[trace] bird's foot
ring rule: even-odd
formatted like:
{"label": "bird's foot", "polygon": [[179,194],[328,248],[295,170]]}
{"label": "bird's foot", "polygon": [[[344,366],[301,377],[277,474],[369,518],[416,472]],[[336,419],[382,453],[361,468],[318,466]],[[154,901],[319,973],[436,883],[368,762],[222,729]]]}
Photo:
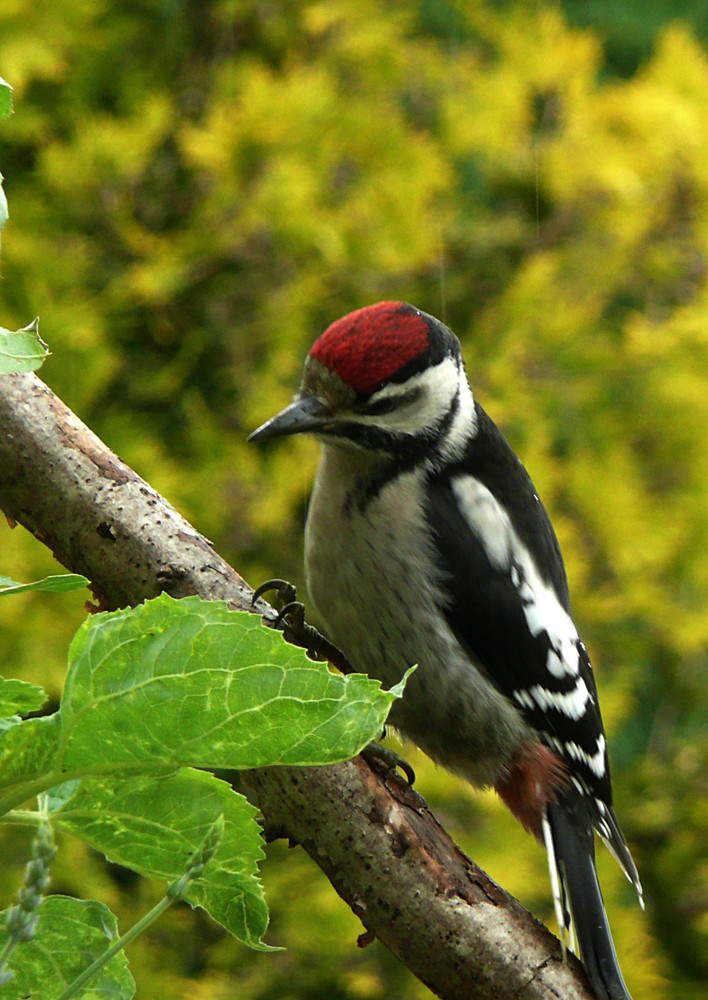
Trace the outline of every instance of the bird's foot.
{"label": "bird's foot", "polygon": [[305,605],[297,599],[296,588],[292,583],[279,579],[272,579],[261,584],[253,593],[252,604],[267,591],[275,590],[282,606],[273,624],[277,628],[282,628],[285,639],[289,642],[305,649],[309,658],[319,661],[328,661],[343,673],[350,673],[355,671],[342,651],[305,620]]}
{"label": "bird's foot", "polygon": [[408,762],[396,752],[377,743],[372,741],[361,752],[361,756],[371,765],[375,767],[382,765],[388,770],[400,769],[404,774],[409,785],[412,787],[416,779],[415,771]]}
{"label": "bird's foot", "polygon": [[[297,600],[296,587],[291,583],[281,579],[271,579],[260,585],[254,592],[251,600],[252,606],[266,591],[275,590],[282,606],[273,624],[274,628],[282,628],[286,640],[305,649],[308,656],[313,660],[328,661],[343,673],[351,673],[355,670],[342,652],[316,629],[305,621],[305,605]],[[405,775],[409,785],[413,785],[415,781],[415,772],[409,763],[394,751],[375,742],[371,742],[363,749],[362,754],[367,762],[375,766],[384,766],[387,770],[400,769]]]}

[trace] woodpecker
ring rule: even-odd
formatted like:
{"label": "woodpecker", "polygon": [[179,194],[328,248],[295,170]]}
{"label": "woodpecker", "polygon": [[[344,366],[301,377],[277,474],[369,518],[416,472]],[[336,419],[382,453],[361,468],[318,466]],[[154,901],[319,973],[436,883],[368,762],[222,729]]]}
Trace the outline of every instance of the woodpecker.
{"label": "woodpecker", "polygon": [[562,945],[573,936],[598,1000],[630,1000],[616,957],[596,871],[593,830],[605,841],[643,901],[639,876],[614,811],[606,741],[591,662],[571,617],[567,579],[557,537],[527,471],[470,390],[458,340],[444,324],[407,303],[386,301],[355,311],[332,324],[311,346],[296,400],[253,433],[251,441],[299,433],[313,434],[323,445],[304,532],[307,587],[332,639],[355,668],[392,685],[415,663],[403,696],[393,707],[388,721],[436,762],[478,786],[494,787],[515,816],[546,848]]}

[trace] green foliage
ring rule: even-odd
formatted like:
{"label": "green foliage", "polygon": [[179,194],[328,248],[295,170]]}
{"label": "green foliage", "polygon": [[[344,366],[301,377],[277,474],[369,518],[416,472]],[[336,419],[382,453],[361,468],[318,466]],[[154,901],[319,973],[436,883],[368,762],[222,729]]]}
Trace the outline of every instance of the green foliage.
{"label": "green foliage", "polygon": [[34,591],[67,592],[85,587],[89,584],[88,579],[80,574],[55,574],[38,581],[25,584],[18,583],[7,577],[0,576],[0,596]]}
{"label": "green foliage", "polygon": [[7,118],[12,112],[12,87],[4,79],[0,78],[0,120]]}
{"label": "green foliage", "polygon": [[[575,613],[594,659],[611,748],[617,806],[648,890],[648,916],[643,918],[609,862],[602,875],[620,957],[635,998],[702,998],[708,974],[704,816],[707,718],[708,462],[706,458],[708,331],[708,58],[702,45],[681,22],[640,38],[636,22],[660,26],[659,2],[640,12],[613,1],[605,30],[569,29],[556,3],[424,2],[393,6],[378,0],[235,4],[225,1],[117,5],[17,0],[0,11],[5,75],[13,81],[17,113],[3,124],[3,164],[14,206],[3,247],[3,322],[12,327],[39,311],[54,351],[44,375],[80,416],[172,501],[255,583],[276,572],[300,582],[302,520],[317,453],[311,441],[292,441],[256,451],[245,444],[246,434],[289,399],[311,339],[342,313],[381,298],[404,298],[446,320],[461,337],[473,387],[527,464],[558,529],[569,572]],[[346,999],[426,996],[379,948],[355,951],[356,922],[318,881],[315,906],[305,906],[312,870],[296,853],[273,848],[268,865],[274,887],[272,941],[299,946],[263,965],[175,911],[167,917],[176,949],[156,937],[134,950],[149,996],[216,998],[233,992],[232,966],[239,965],[242,1000],[318,995]],[[542,855],[488,795],[479,797],[416,759],[420,786],[478,861],[550,921],[551,907]],[[32,592],[3,603],[2,671],[41,685],[56,699],[65,647],[79,619],[69,594],[50,608]],[[3,572],[28,580],[57,571],[39,545],[3,527]],[[64,874],[68,888],[86,895],[82,880],[114,892],[116,907],[130,914],[142,889],[120,890],[88,855]],[[50,758],[57,725],[33,720],[5,734],[24,733]]]}
{"label": "green foliage", "polygon": [[[0,999],[5,1000],[18,1000],[30,996],[40,996],[45,1000],[57,1000],[65,989],[91,960],[99,956],[118,936],[116,918],[105,905],[95,901],[84,901],[60,895],[52,895],[44,901],[39,919],[36,938],[22,945],[23,957],[12,980],[0,988]],[[120,952],[110,962],[96,979],[77,995],[83,1000],[129,1000],[134,994],[134,985],[124,953]],[[4,944],[7,932],[0,925],[0,948]]]}
{"label": "green foliage", "polygon": [[351,758],[382,729],[392,701],[401,694],[403,682],[389,692],[381,692],[379,683],[361,675],[339,676],[307,658],[303,650],[285,643],[279,633],[263,627],[255,614],[231,612],[225,604],[188,598],[178,601],[163,595],[134,609],[92,616],[79,630],[69,649],[69,665],[60,711],[54,716],[32,719],[8,729],[0,745],[0,814],[29,797],[75,777],[157,771],[159,788],[166,767],[245,768],[274,764],[321,764]]}
{"label": "green foliage", "polygon": [[[9,959],[17,945],[33,940],[36,936],[40,909],[50,878],[51,864],[56,853],[56,848],[51,827],[45,814],[39,819],[38,828],[32,843],[32,857],[25,869],[24,882],[18,894],[16,903],[4,914],[4,924],[5,938],[0,949],[0,987],[15,977],[15,970],[9,968]],[[19,960],[21,965],[26,953],[22,950],[19,954]]]}
{"label": "green foliage", "polygon": [[92,770],[136,765],[188,765],[207,768],[246,768],[274,764],[321,764],[351,757],[382,728],[391,704],[402,688],[383,694],[378,683],[362,675],[333,675],[320,663],[311,662],[302,649],[285,643],[280,633],[263,627],[257,615],[231,611],[226,604],[189,598],[178,601],[163,595],[136,608],[121,612],[92,616],[78,632],[69,649],[69,667],[60,715],[60,732],[55,771]]}
{"label": "green foliage", "polygon": [[607,64],[612,72],[625,76],[635,73],[642,61],[650,58],[656,38],[666,23],[679,20],[689,25],[704,44],[708,41],[708,11],[704,3],[693,0],[647,0],[639,6],[631,0],[563,0],[562,6],[571,24],[584,27],[597,26],[605,42]]}
{"label": "green foliage", "polygon": [[25,714],[40,709],[47,699],[45,691],[39,687],[18,679],[0,677],[0,721],[16,715]]}
{"label": "green foliage", "polygon": [[[0,735],[0,817],[37,793],[51,792],[45,809],[55,826],[75,834],[116,863],[173,883],[160,910],[178,897],[200,906],[241,941],[261,950],[268,915],[256,868],[263,855],[261,831],[255,821],[256,809],[226,782],[195,767],[234,769],[276,764],[322,764],[350,758],[381,731],[393,699],[401,694],[404,681],[390,692],[382,692],[379,683],[361,675],[343,677],[308,659],[304,651],[285,643],[280,633],[264,628],[256,615],[231,611],[226,604],[189,598],[178,601],[164,595],[136,608],[91,616],[71,643],[64,695],[58,713],[36,719],[11,718]],[[41,688],[19,681],[2,680],[0,701],[9,712],[38,708],[46,698]],[[185,871],[185,857],[197,858],[216,821],[220,832],[208,859]],[[9,961],[13,973],[29,964],[37,975],[36,955],[20,948],[18,966]],[[39,943],[51,954],[56,935],[51,923],[47,941]],[[32,814],[10,812],[10,819],[29,820]],[[20,935],[12,944],[34,938],[34,915],[31,934]],[[41,900],[36,892],[29,896],[36,911]],[[81,933],[73,943],[82,949]],[[49,876],[42,875],[42,892]]]}
{"label": "green foliage", "polygon": [[[38,333],[38,321],[36,318],[30,325],[14,332],[0,328],[0,375],[28,372],[36,370],[42,365],[49,354],[48,346],[43,342]],[[2,221],[0,217],[0,228],[2,228]]]}
{"label": "green foliage", "polygon": [[191,904],[201,906],[241,941],[265,951],[261,939],[267,927],[267,909],[257,874],[257,866],[263,856],[262,837],[254,819],[257,811],[243,796],[237,795],[225,782],[199,771],[184,768],[178,772],[153,778],[144,776],[86,780],[67,789],[60,785],[53,800],[52,822],[80,837],[111,860],[142,874],[167,880],[177,879],[184,870],[185,857],[198,848],[215,816],[224,815],[225,825],[218,852],[218,864],[211,865],[205,875],[189,889],[186,897]]}

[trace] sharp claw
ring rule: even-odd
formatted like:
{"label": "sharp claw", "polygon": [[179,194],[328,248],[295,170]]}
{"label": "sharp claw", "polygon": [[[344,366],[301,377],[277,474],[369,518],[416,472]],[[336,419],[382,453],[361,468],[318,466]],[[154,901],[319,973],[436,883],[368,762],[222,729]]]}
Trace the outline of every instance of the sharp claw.
{"label": "sharp claw", "polygon": [[282,579],[275,578],[264,582],[253,592],[251,604],[254,605],[256,601],[266,592],[270,590],[276,590],[281,599],[287,601],[292,601],[295,596],[295,589],[294,585]]}
{"label": "sharp claw", "polygon": [[371,742],[366,746],[362,752],[362,756],[369,760],[374,759],[388,768],[394,770],[398,768],[405,774],[407,781],[410,786],[414,785],[416,778],[415,772],[410,764],[402,757],[394,751],[389,748],[383,747],[375,742]]}
{"label": "sharp claw", "polygon": [[410,764],[401,758],[397,765],[404,773],[408,782],[409,786],[413,786],[416,780],[416,775],[414,770]]}
{"label": "sharp claw", "polygon": [[272,624],[276,628],[282,628],[285,639],[304,649],[310,658],[318,661],[327,660],[343,673],[348,674],[353,672],[353,668],[343,653],[316,630],[305,622],[305,606],[296,599],[296,588],[292,583],[278,578],[274,578],[264,582],[253,592],[251,606],[267,591],[274,589],[283,605]]}
{"label": "sharp claw", "polygon": [[302,618],[302,624],[304,624],[304,605],[296,601],[292,601],[281,608],[273,624],[275,628],[279,627],[286,617],[297,612]]}

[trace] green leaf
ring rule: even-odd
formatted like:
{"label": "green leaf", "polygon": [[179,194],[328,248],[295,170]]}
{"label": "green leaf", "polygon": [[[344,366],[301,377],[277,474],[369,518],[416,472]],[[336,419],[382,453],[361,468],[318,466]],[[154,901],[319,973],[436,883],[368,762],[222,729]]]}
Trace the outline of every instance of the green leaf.
{"label": "green leaf", "polygon": [[60,731],[59,713],[53,715],[21,721],[4,720],[9,726],[4,727],[4,733],[0,728],[0,789],[16,786],[33,781],[42,775],[51,772],[59,743]]}
{"label": "green leaf", "polygon": [[6,119],[13,112],[12,101],[12,88],[10,84],[2,78],[0,76],[0,119]]}
{"label": "green leaf", "polygon": [[134,609],[92,616],[78,631],[70,647],[70,663],[61,711],[61,737],[58,763],[64,770],[96,771],[104,765],[171,764],[210,768],[248,768],[271,764],[322,764],[352,757],[382,730],[391,704],[402,688],[385,693],[378,682],[358,673],[343,677],[308,659],[304,651],[285,642],[279,632],[263,627],[256,615],[229,610],[227,604],[191,598],[177,600],[164,595]]}
{"label": "green leaf", "polygon": [[172,881],[184,874],[186,862],[201,843],[214,820],[223,813],[225,825],[214,859],[207,865],[202,876],[190,886],[186,899],[193,905],[200,905],[239,939],[253,947],[263,947],[260,942],[267,925],[267,909],[257,874],[258,863],[264,856],[260,829],[254,820],[258,810],[225,782],[206,772],[185,769],[157,778],[150,776],[96,779],[84,779],[67,790],[63,785],[49,798],[54,822],[85,840],[112,860],[143,874]]}
{"label": "green leaf", "polygon": [[38,369],[49,355],[49,350],[38,334],[38,319],[35,319],[31,324],[24,328],[16,331],[9,331],[0,327],[0,375],[29,372]]}
{"label": "green leaf", "polygon": [[47,700],[47,693],[40,687],[18,679],[0,677],[0,718],[7,718],[17,714],[26,714],[39,709]]}
{"label": "green leaf", "polygon": [[[0,989],[0,1000],[18,1000],[29,997],[45,1000],[56,1000],[71,982],[118,937],[116,918],[104,904],[94,901],[83,901],[55,894],[45,899],[41,906],[36,936],[30,941],[17,945],[7,963],[15,976]],[[127,966],[127,960],[123,952],[118,952],[76,996],[86,1000],[131,1000],[135,991],[135,985]],[[8,937],[3,922],[0,926],[0,953]]]}
{"label": "green leaf", "polygon": [[40,580],[24,584],[16,582],[7,577],[0,576],[0,597],[9,594],[13,594],[31,591],[47,591],[61,593],[80,589],[87,586],[90,582],[85,576],[78,574],[58,574],[49,576]]}

